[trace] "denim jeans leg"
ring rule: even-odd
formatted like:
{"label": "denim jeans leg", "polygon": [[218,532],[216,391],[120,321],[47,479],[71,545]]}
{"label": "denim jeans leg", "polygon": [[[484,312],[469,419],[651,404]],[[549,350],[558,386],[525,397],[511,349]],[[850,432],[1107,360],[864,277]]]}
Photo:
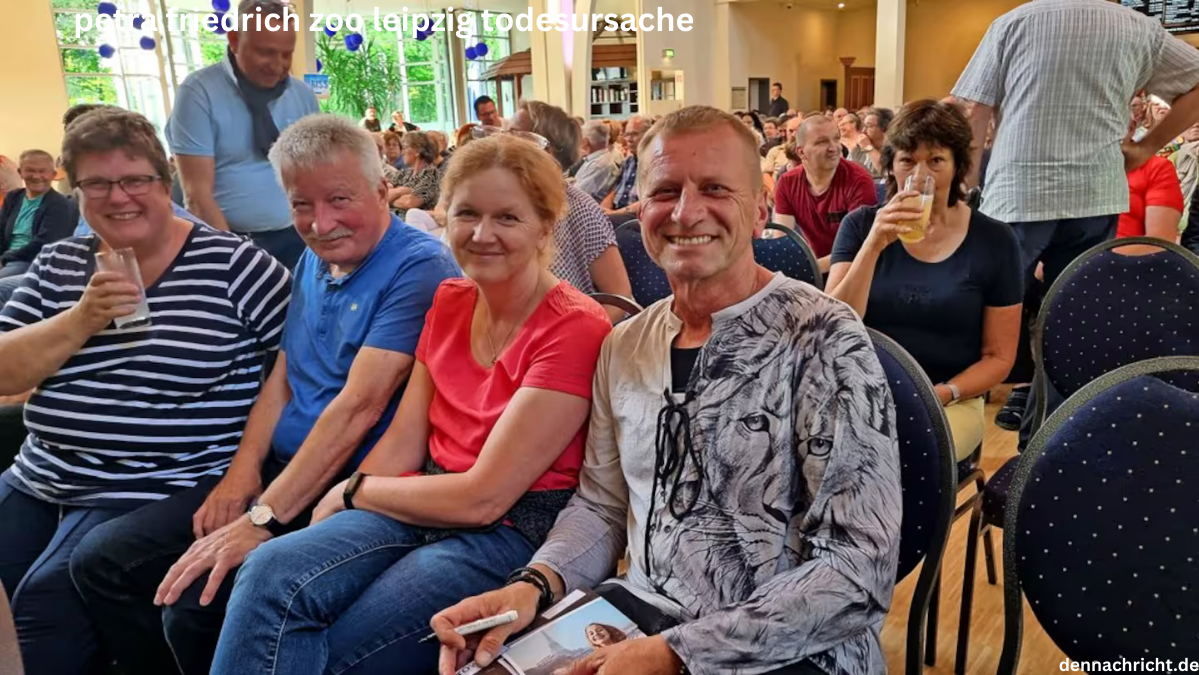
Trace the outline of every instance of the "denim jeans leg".
{"label": "denim jeans leg", "polygon": [[9,263],[0,269],[0,309],[4,306],[16,290],[23,282],[24,276],[30,265],[29,263]]}
{"label": "denim jeans leg", "polygon": [[[10,599],[26,673],[86,674],[95,666],[99,650],[99,639],[70,577],[68,567],[70,555],[77,544],[92,528],[123,513],[125,509],[65,507],[50,505],[55,512],[56,527],[37,559],[30,565]],[[25,501],[41,502],[24,494],[17,500],[9,492],[0,498],[1,521],[28,514],[37,521],[45,520],[44,510]],[[0,490],[17,492],[8,485]]]}
{"label": "denim jeans leg", "polygon": [[367,511],[346,511],[306,528],[269,541],[251,552],[238,573],[211,669],[212,675],[323,672],[329,656],[324,633],[379,575],[422,542],[416,530],[387,517]]}
{"label": "denim jeans leg", "polygon": [[28,495],[15,489],[6,481],[6,477],[0,477],[0,568],[0,578],[7,596],[11,599],[29,569],[50,543],[58,526],[58,506]]}
{"label": "denim jeans leg", "polygon": [[430,631],[429,622],[434,614],[466,598],[500,587],[512,570],[528,563],[536,549],[513,528],[501,527],[487,533],[462,533],[412,551],[377,578],[336,621],[326,632],[329,656],[326,672],[332,675],[422,675],[436,671],[439,647],[435,641],[419,643]]}
{"label": "denim jeans leg", "polygon": [[[96,527],[77,546],[69,564],[72,578],[94,621],[107,651],[128,675],[169,675],[179,670],[164,635],[162,609],[153,604],[154,593],[170,568],[193,543],[192,517],[220,477],[213,476],[199,479],[196,486]],[[199,669],[193,668],[186,672],[206,672],[210,654]]]}

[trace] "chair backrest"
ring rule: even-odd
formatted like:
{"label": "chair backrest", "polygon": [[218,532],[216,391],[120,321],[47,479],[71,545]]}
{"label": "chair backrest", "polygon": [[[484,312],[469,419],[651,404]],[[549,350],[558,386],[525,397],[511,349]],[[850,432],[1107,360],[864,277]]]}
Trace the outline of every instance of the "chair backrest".
{"label": "chair backrest", "polygon": [[923,655],[924,619],[936,584],[954,511],[957,486],[954,448],[943,410],[932,384],[915,359],[893,340],[873,329],[868,329],[894,401],[901,467],[902,505],[903,511],[897,581],[904,578],[923,561],[909,613],[906,655],[906,673],[920,673]]}
{"label": "chair backrest", "polygon": [[[1036,330],[1038,387],[1049,385],[1067,398],[1087,383],[1119,367],[1147,359],[1166,356],[1199,355],[1199,259],[1183,248],[1156,238],[1127,238],[1102,243],[1078,257],[1060,276],[1043,299]],[[1126,256],[1111,250],[1131,243],[1160,246],[1163,251],[1143,256]]]}
{"label": "chair backrest", "polygon": [[670,296],[672,292],[665,273],[653,260],[644,248],[639,224],[636,220],[622,225],[616,229],[617,244],[631,283],[634,298],[639,305],[646,307],[661,299]]}
{"label": "chair backrest", "polygon": [[887,188],[885,180],[875,180],[875,186],[877,203],[883,206],[886,202],[886,198]]}
{"label": "chair backrest", "polygon": [[1161,357],[1122,367],[1084,386],[1052,414],[1022,454],[1008,495],[1004,533],[1005,638],[999,673],[1015,673],[1018,663],[1024,593],[1045,632],[1073,660],[1193,659],[1199,618],[1199,518],[1195,494],[1199,486],[1199,357]]}
{"label": "chair backrest", "polygon": [[896,432],[899,442],[903,496],[903,518],[898,577],[902,580],[930,551],[939,558],[952,516],[957,489],[955,452],[943,409],[931,382],[912,356],[892,339],[873,329],[868,329],[888,382],[896,408]]}
{"label": "chair backrest", "polygon": [[771,239],[754,239],[753,244],[755,261],[773,272],[781,272],[790,278],[806,282],[822,290],[825,280],[820,272],[817,260],[810,247],[801,235],[793,229],[770,222],[765,229],[781,231],[784,236]]}
{"label": "chair backrest", "polygon": [[631,317],[636,315],[643,311],[642,307],[632,299],[625,296],[608,293],[597,293],[589,294],[589,297],[604,306],[610,306],[615,307],[623,311]]}

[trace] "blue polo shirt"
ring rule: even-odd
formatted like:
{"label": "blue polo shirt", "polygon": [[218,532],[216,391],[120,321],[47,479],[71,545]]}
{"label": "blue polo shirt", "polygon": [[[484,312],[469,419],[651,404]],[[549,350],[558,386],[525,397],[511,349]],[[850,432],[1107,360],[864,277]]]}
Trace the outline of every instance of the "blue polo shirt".
{"label": "blue polo shirt", "polygon": [[[438,286],[444,279],[462,275],[449,250],[439,240],[392,217],[388,231],[363,263],[351,273],[336,279],[330,275],[328,264],[306,249],[295,269],[291,300],[281,346],[286,355],[287,378],[293,396],[284,409],[272,437],[275,457],[286,463],[296,454],[320,415],[345,385],[353,362],[361,347],[372,347],[413,355]],[[405,387],[398,387],[382,417],[372,428],[347,468],[354,469],[388,428]]]}
{"label": "blue polo shirt", "polygon": [[[215,165],[214,197],[231,229],[240,233],[263,232],[283,229],[291,224],[290,206],[269,162],[257,152],[253,141],[252,118],[238,88],[230,61],[226,58],[220,62],[191,73],[179,87],[171,116],[164,131],[172,154],[213,157]],[[285,92],[270,104],[271,115],[280,133],[305,115],[320,112],[314,93],[302,82],[292,77]]]}

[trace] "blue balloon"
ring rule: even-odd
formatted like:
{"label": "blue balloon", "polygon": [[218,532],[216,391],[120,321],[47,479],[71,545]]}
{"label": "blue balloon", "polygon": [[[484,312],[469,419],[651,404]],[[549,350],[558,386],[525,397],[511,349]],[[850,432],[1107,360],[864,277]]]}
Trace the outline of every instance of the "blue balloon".
{"label": "blue balloon", "polygon": [[323,70],[323,64],[321,60],[320,59],[316,59],[316,72],[319,73]]}
{"label": "blue balloon", "polygon": [[115,48],[108,44],[103,44],[99,46],[98,51],[102,58],[111,58],[115,53]]}
{"label": "blue balloon", "polygon": [[416,39],[419,41],[423,41],[428,38],[430,34],[423,31],[418,31],[416,34]]}
{"label": "blue balloon", "polygon": [[154,50],[156,46],[156,41],[152,38],[148,36],[143,36],[139,41],[140,47],[145,50]]}
{"label": "blue balloon", "polygon": [[117,8],[114,3],[105,1],[107,2],[100,2],[97,9],[98,13],[103,15],[105,14],[115,18]]}
{"label": "blue balloon", "polygon": [[211,4],[214,10],[220,13],[224,13],[229,11],[230,7],[230,0],[212,0]]}
{"label": "blue balloon", "polygon": [[332,29],[326,25],[324,29],[324,33],[329,37],[334,37],[338,31]]}
{"label": "blue balloon", "polygon": [[224,34],[226,31],[223,26],[223,21],[224,13],[218,12],[213,14],[216,18],[215,26],[210,31],[216,34]]}
{"label": "blue balloon", "polygon": [[344,37],[344,42],[348,50],[353,52],[358,50],[361,46],[363,42],[363,37],[357,33],[350,33]]}
{"label": "blue balloon", "polygon": [[136,15],[132,21],[132,26],[136,29],[140,30],[144,23],[145,19],[140,15]]}
{"label": "blue balloon", "polygon": [[465,55],[467,60],[471,60],[472,61],[476,59],[477,55],[476,51],[474,47],[467,47],[465,50]]}
{"label": "blue balloon", "polygon": [[478,57],[484,57],[489,53],[489,48],[486,43],[480,41],[475,47],[475,51]]}

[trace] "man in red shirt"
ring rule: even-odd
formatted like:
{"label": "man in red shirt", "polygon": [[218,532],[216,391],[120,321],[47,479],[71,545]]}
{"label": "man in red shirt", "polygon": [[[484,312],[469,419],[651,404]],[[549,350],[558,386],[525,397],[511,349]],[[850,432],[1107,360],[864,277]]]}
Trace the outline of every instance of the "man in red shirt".
{"label": "man in red shirt", "polygon": [[843,218],[858,207],[878,204],[875,184],[866,170],[852,162],[842,160],[839,130],[833,121],[820,115],[805,120],[797,131],[794,140],[802,165],[781,176],[776,188],[774,223],[800,230],[818,258],[821,271],[828,272],[829,258],[837,231]]}

